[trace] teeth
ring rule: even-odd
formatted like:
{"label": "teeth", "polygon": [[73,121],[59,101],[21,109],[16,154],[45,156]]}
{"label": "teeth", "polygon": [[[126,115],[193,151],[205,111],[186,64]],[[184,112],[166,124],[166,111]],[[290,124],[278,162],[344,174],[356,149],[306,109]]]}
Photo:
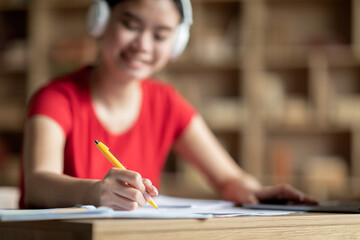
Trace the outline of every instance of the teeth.
{"label": "teeth", "polygon": [[129,58],[127,59],[130,63],[131,62],[139,64],[142,64],[144,62],[142,60]]}
{"label": "teeth", "polygon": [[140,58],[135,58],[137,57],[134,58],[130,56],[126,56],[125,54],[125,58],[129,61],[140,63],[145,63],[146,61],[144,59]]}
{"label": "teeth", "polygon": [[133,59],[131,60],[129,60],[135,63],[142,63],[142,61]]}
{"label": "teeth", "polygon": [[140,68],[144,67],[149,63],[145,60],[147,59],[139,58],[137,58],[141,56],[133,56],[125,54],[122,56],[124,60],[128,63],[130,67],[137,68],[137,69]]}

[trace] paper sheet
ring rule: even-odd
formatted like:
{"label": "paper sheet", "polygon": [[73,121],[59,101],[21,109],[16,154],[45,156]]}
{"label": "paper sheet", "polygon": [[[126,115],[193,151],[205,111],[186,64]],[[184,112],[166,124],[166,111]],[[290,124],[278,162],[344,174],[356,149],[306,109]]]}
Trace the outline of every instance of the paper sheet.
{"label": "paper sheet", "polygon": [[170,219],[181,218],[186,218],[203,219],[215,217],[253,216],[258,216],[281,215],[295,213],[295,211],[256,210],[242,208],[234,206],[234,203],[220,200],[214,200],[179,198],[164,196],[159,196],[153,199],[159,207],[159,210],[153,208],[149,205],[145,207],[139,208],[133,211],[114,211],[113,209],[105,207],[100,207],[96,208],[92,206],[85,206],[81,208],[60,208],[52,209],[30,210],[0,210],[0,221],[20,221],[43,220],[68,219],[79,219],[102,218],[152,218],[159,219],[166,218]]}
{"label": "paper sheet", "polygon": [[140,218],[199,218],[222,217],[247,216],[261,216],[282,215],[294,213],[300,213],[293,211],[285,211],[263,210],[255,210],[238,207],[232,202],[220,200],[194,199],[184,198],[179,198],[160,195],[153,199],[159,207],[158,211],[151,206],[147,205],[130,212],[116,211],[113,216],[115,218],[127,217]]}
{"label": "paper sheet", "polygon": [[45,220],[68,219],[94,218],[101,218],[110,217],[110,215],[113,211],[111,208],[103,207],[96,208],[92,206],[85,206],[81,208],[74,208],[76,207],[68,208],[55,208],[47,209],[25,210],[0,210],[0,221],[26,221]]}
{"label": "paper sheet", "polygon": [[[236,206],[233,202],[221,200],[199,199],[183,198],[173,197],[162,195],[160,195],[153,198],[159,208],[180,208],[185,209],[183,208],[204,209],[212,209],[230,207]],[[145,207],[147,207],[152,208],[148,203]]]}

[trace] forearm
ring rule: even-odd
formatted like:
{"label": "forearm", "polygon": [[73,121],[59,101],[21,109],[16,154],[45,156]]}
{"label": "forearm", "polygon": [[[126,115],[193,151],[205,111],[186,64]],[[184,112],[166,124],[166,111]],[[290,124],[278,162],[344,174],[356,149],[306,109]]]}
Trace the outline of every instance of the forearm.
{"label": "forearm", "polygon": [[230,182],[234,179],[253,182],[252,178],[241,169],[222,146],[208,128],[201,118],[202,117],[197,116],[192,121],[188,127],[176,143],[175,150],[199,168],[210,181],[215,188],[219,190],[229,182]]}
{"label": "forearm", "polygon": [[81,179],[49,172],[40,172],[31,174],[31,176],[26,176],[25,180],[25,202],[28,207],[42,208],[65,207],[70,207],[79,204],[99,205],[98,200],[99,191],[98,184],[99,180],[93,180]]}
{"label": "forearm", "polygon": [[221,192],[222,190],[226,188],[226,186],[231,184],[233,183],[231,182],[238,181],[242,182],[245,187],[250,190],[255,191],[259,190],[262,186],[260,182],[253,176],[243,171],[242,172],[242,173],[238,175],[238,176],[234,178],[231,178],[227,181],[222,183],[224,184],[220,185],[218,190]]}
{"label": "forearm", "polygon": [[316,201],[299,191],[288,185],[280,185],[273,187],[264,187],[251,175],[245,172],[235,163],[231,157],[220,144],[204,123],[200,117],[195,117],[175,145],[175,149],[198,167],[208,178],[224,199],[242,204],[247,203],[255,204],[261,201],[272,199],[284,199],[294,201],[309,203],[316,203]]}
{"label": "forearm", "polygon": [[217,191],[224,196],[229,195],[227,192],[236,181],[237,186],[240,182],[243,188],[252,191],[256,191],[261,188],[261,184],[251,175],[243,171],[220,144],[215,137],[207,127],[200,117],[195,117],[188,127],[176,143],[175,148],[179,153],[198,167],[204,174],[206,176]]}

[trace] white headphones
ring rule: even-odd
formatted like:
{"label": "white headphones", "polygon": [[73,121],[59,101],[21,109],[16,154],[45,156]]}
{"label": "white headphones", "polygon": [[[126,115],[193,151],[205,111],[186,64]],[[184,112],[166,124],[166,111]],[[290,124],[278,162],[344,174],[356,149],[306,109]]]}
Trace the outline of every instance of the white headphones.
{"label": "white headphones", "polygon": [[[193,22],[192,6],[190,0],[181,0],[181,4],[183,12],[183,18],[181,22],[176,30],[175,40],[172,54],[170,59],[175,59],[181,55],[185,48],[188,42],[190,35],[190,28]],[[106,1],[107,0],[95,0],[92,4],[89,9],[87,19],[88,30],[90,34],[94,37],[100,37],[103,33],[110,17],[110,7]]]}

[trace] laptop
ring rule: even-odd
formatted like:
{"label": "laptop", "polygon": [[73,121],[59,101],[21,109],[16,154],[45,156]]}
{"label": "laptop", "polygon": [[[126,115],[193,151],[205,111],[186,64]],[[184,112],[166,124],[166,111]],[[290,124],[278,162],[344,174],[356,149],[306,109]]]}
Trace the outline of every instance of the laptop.
{"label": "laptop", "polygon": [[360,202],[354,202],[338,201],[332,200],[334,201],[325,201],[321,202],[317,205],[292,204],[279,204],[271,203],[249,204],[243,204],[242,207],[251,209],[274,210],[298,211],[305,212],[316,212],[339,213],[360,213]]}

